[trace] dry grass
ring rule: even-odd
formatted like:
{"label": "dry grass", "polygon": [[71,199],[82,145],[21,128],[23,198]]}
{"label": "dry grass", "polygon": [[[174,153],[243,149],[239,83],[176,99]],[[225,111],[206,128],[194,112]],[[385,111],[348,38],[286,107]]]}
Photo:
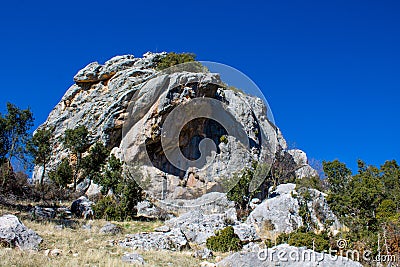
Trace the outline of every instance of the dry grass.
{"label": "dry grass", "polygon": [[[103,220],[87,221],[78,220],[75,229],[68,228],[58,229],[55,228],[56,223],[52,222],[41,222],[31,221],[28,215],[24,213],[8,210],[4,207],[0,207],[0,216],[9,213],[17,215],[24,224],[38,233],[44,239],[39,251],[21,251],[17,249],[3,248],[0,247],[0,266],[61,266],[65,267],[70,266],[132,266],[122,262],[121,257],[124,253],[133,252],[133,250],[116,246],[111,246],[108,240],[117,239],[121,239],[127,234],[147,231],[151,231],[162,224],[161,222],[140,222],[136,221],[119,223],[112,222],[119,225],[123,228],[123,233],[115,236],[105,235],[99,233],[99,228],[107,222]],[[143,256],[147,266],[199,266],[201,261],[193,258],[190,251],[177,252],[163,251],[135,251]],[[81,225],[88,223],[92,225],[91,230],[82,229]],[[61,250],[60,255],[56,256],[51,255],[51,251],[56,249]]]}

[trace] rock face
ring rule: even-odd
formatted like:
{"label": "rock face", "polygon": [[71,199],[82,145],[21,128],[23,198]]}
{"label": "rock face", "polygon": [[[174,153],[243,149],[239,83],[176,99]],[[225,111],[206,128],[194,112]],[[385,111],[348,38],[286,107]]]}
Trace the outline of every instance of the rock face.
{"label": "rock face", "polygon": [[39,245],[42,241],[42,238],[33,231],[34,230],[29,229],[22,224],[16,216],[12,215],[5,215],[0,217],[0,243],[5,244],[12,247],[17,247],[23,250],[38,249]]}
{"label": "rock face", "polygon": [[332,256],[329,254],[322,254],[303,247],[301,248],[290,246],[286,244],[282,244],[273,248],[256,252],[238,252],[231,255],[216,264],[217,267],[239,267],[250,266],[271,267],[276,266],[299,267],[307,266],[348,267],[361,267],[362,265],[357,262],[341,256]]}
{"label": "rock face", "polygon": [[309,195],[309,199],[304,199],[301,194],[295,190],[296,184],[280,184],[274,191],[270,192],[270,197],[257,206],[250,214],[246,223],[254,225],[262,236],[267,233],[273,232],[274,233],[291,232],[303,225],[303,220],[299,213],[300,205],[305,205],[311,216],[311,220],[316,224],[319,229],[324,229],[325,225],[324,225],[328,220],[333,222],[332,230],[339,229],[341,226],[337,218],[329,208],[324,193],[314,189],[302,189],[308,191]]}
{"label": "rock face", "polygon": [[[70,87],[57,105],[51,112],[43,126],[54,128],[54,140],[59,140],[66,130],[84,124],[89,130],[91,143],[101,141],[119,157],[132,163],[140,161],[145,153],[151,163],[141,167],[140,172],[143,178],[150,181],[146,189],[148,194],[157,199],[194,199],[208,192],[221,191],[221,180],[250,165],[255,160],[272,160],[275,156],[274,152],[285,150],[286,144],[278,128],[267,119],[266,106],[261,99],[231,90],[221,80],[218,73],[199,73],[188,71],[181,71],[173,73],[161,73],[156,70],[157,63],[167,53],[147,53],[141,58],[136,58],[132,55],[118,56],[108,60],[105,64],[91,63],[77,73],[74,78],[75,84]],[[249,143],[249,147],[242,147],[235,136],[227,135],[227,130],[214,120],[203,118],[199,118],[188,123],[182,129],[179,139],[180,149],[186,158],[194,160],[199,157],[199,144],[205,136],[214,141],[217,150],[214,157],[208,157],[203,167],[190,168],[185,171],[176,168],[168,161],[161,145],[161,130],[166,119],[176,107],[193,99],[200,99],[205,97],[219,100],[235,121],[243,126],[243,130]],[[63,158],[69,155],[61,143],[55,143],[48,169],[54,168]],[[34,167],[33,180],[40,179],[41,171],[39,167]],[[303,159],[301,168],[307,168]],[[304,176],[302,171],[298,176]]]}

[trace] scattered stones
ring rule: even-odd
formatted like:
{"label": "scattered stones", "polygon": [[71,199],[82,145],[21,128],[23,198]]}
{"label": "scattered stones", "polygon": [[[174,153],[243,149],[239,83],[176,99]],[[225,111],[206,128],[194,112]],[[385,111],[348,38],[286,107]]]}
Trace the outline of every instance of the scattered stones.
{"label": "scattered stones", "polygon": [[122,230],[119,226],[115,226],[117,225],[110,223],[106,223],[99,231],[100,233],[105,234],[114,235],[118,234],[122,232]]}
{"label": "scattered stones", "polygon": [[71,206],[71,211],[73,214],[79,218],[89,219],[93,219],[94,215],[93,211],[91,207],[93,204],[94,203],[84,196],[81,196],[81,197],[74,201],[73,202]]}
{"label": "scattered stones", "polygon": [[144,265],[145,263],[145,262],[142,256],[136,253],[129,253],[124,255],[123,255],[121,259],[124,263],[125,262],[138,265]]}
{"label": "scattered stones", "polygon": [[42,238],[36,233],[32,230],[28,228],[21,222],[19,220],[16,216],[12,215],[5,215],[0,217],[0,243],[6,244],[12,247],[17,247],[23,250],[38,249],[39,245],[42,242]]}
{"label": "scattered stones", "polygon": [[151,250],[165,250],[180,251],[188,247],[188,242],[183,233],[178,229],[174,229],[169,232],[165,233],[157,232],[146,233],[142,233],[127,235],[125,239],[117,242],[117,244],[123,247],[129,247],[134,249]]}

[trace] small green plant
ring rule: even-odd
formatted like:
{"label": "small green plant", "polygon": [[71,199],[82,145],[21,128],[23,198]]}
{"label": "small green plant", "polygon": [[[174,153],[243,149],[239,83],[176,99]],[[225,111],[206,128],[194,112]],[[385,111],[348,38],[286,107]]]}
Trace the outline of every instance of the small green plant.
{"label": "small green plant", "polygon": [[206,241],[206,244],[207,248],[213,251],[217,252],[221,252],[238,251],[242,249],[242,245],[240,240],[236,234],[235,235],[234,230],[232,226],[229,226],[225,228],[216,232],[214,236],[209,237]]}
{"label": "small green plant", "polygon": [[227,144],[228,143],[228,139],[226,135],[222,135],[220,138],[220,142],[223,143]]}

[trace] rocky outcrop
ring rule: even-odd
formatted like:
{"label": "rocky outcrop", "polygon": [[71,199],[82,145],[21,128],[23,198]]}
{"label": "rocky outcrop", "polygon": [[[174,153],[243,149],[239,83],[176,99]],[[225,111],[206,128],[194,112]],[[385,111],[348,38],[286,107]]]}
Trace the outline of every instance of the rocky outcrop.
{"label": "rocky outcrop", "polygon": [[[209,192],[222,191],[222,180],[250,165],[255,160],[272,162],[276,151],[286,150],[286,144],[278,128],[268,120],[265,103],[259,98],[228,89],[217,73],[189,71],[158,72],[155,65],[166,53],[147,53],[140,59],[131,55],[117,56],[102,64],[95,62],[91,63],[77,73],[74,78],[75,84],[70,87],[57,105],[51,112],[43,126],[54,128],[54,140],[59,140],[66,130],[84,124],[90,132],[90,143],[101,141],[119,157],[129,164],[141,163],[140,173],[145,181],[141,184],[150,196],[156,199],[167,200],[171,203],[175,199],[188,200],[197,198]],[[184,170],[177,169],[167,160],[166,153],[161,144],[161,130],[166,119],[176,107],[195,99],[201,99],[205,97],[223,102],[224,110],[231,115],[232,122],[240,124],[249,146],[243,148],[236,135],[227,135],[227,130],[214,120],[203,118],[198,118],[184,126],[179,137],[180,149],[185,157],[192,160],[199,157],[199,144],[206,136],[215,143],[216,151],[214,157],[207,157],[203,166]],[[61,143],[55,142],[48,169],[54,168],[61,159],[69,155]],[[33,180],[40,179],[41,171],[40,167],[34,167]],[[304,171],[298,170],[299,177],[304,176]],[[143,158],[147,158],[148,162],[143,163]],[[301,165],[304,170],[309,167]]]}
{"label": "rocky outcrop", "polygon": [[283,244],[269,249],[261,250],[254,252],[237,252],[227,257],[215,265],[218,267],[231,267],[254,266],[264,267],[281,266],[293,267],[314,266],[341,267],[362,267],[361,264],[348,258],[340,256],[333,256],[329,254],[316,252],[312,250],[302,247],[301,248],[290,246],[286,244]]}
{"label": "rocky outcrop", "polygon": [[39,244],[42,242],[42,238],[36,233],[32,230],[28,228],[21,222],[19,220],[16,216],[12,215],[5,215],[0,217],[0,244],[5,244],[6,246],[17,247],[23,250],[30,250],[34,249],[35,250],[39,248]]}
{"label": "rocky outcrop", "polygon": [[292,157],[297,166],[295,173],[297,178],[312,177],[316,177],[318,176],[318,172],[309,165],[308,164],[308,159],[306,154],[304,151],[297,149],[292,149],[287,151]]}
{"label": "rocky outcrop", "polygon": [[341,226],[337,218],[329,208],[324,193],[314,189],[300,189],[307,191],[308,195],[307,199],[304,198],[302,193],[296,191],[296,185],[290,183],[288,184],[282,184],[276,187],[276,189],[270,192],[270,198],[266,199],[253,210],[248,217],[247,224],[251,224],[256,227],[258,233],[262,236],[268,235],[272,233],[288,233],[294,231],[304,224],[303,220],[299,213],[300,207],[303,204],[311,216],[311,220],[317,226],[317,230],[321,230],[325,228],[328,221],[332,223],[332,230],[338,230]]}

